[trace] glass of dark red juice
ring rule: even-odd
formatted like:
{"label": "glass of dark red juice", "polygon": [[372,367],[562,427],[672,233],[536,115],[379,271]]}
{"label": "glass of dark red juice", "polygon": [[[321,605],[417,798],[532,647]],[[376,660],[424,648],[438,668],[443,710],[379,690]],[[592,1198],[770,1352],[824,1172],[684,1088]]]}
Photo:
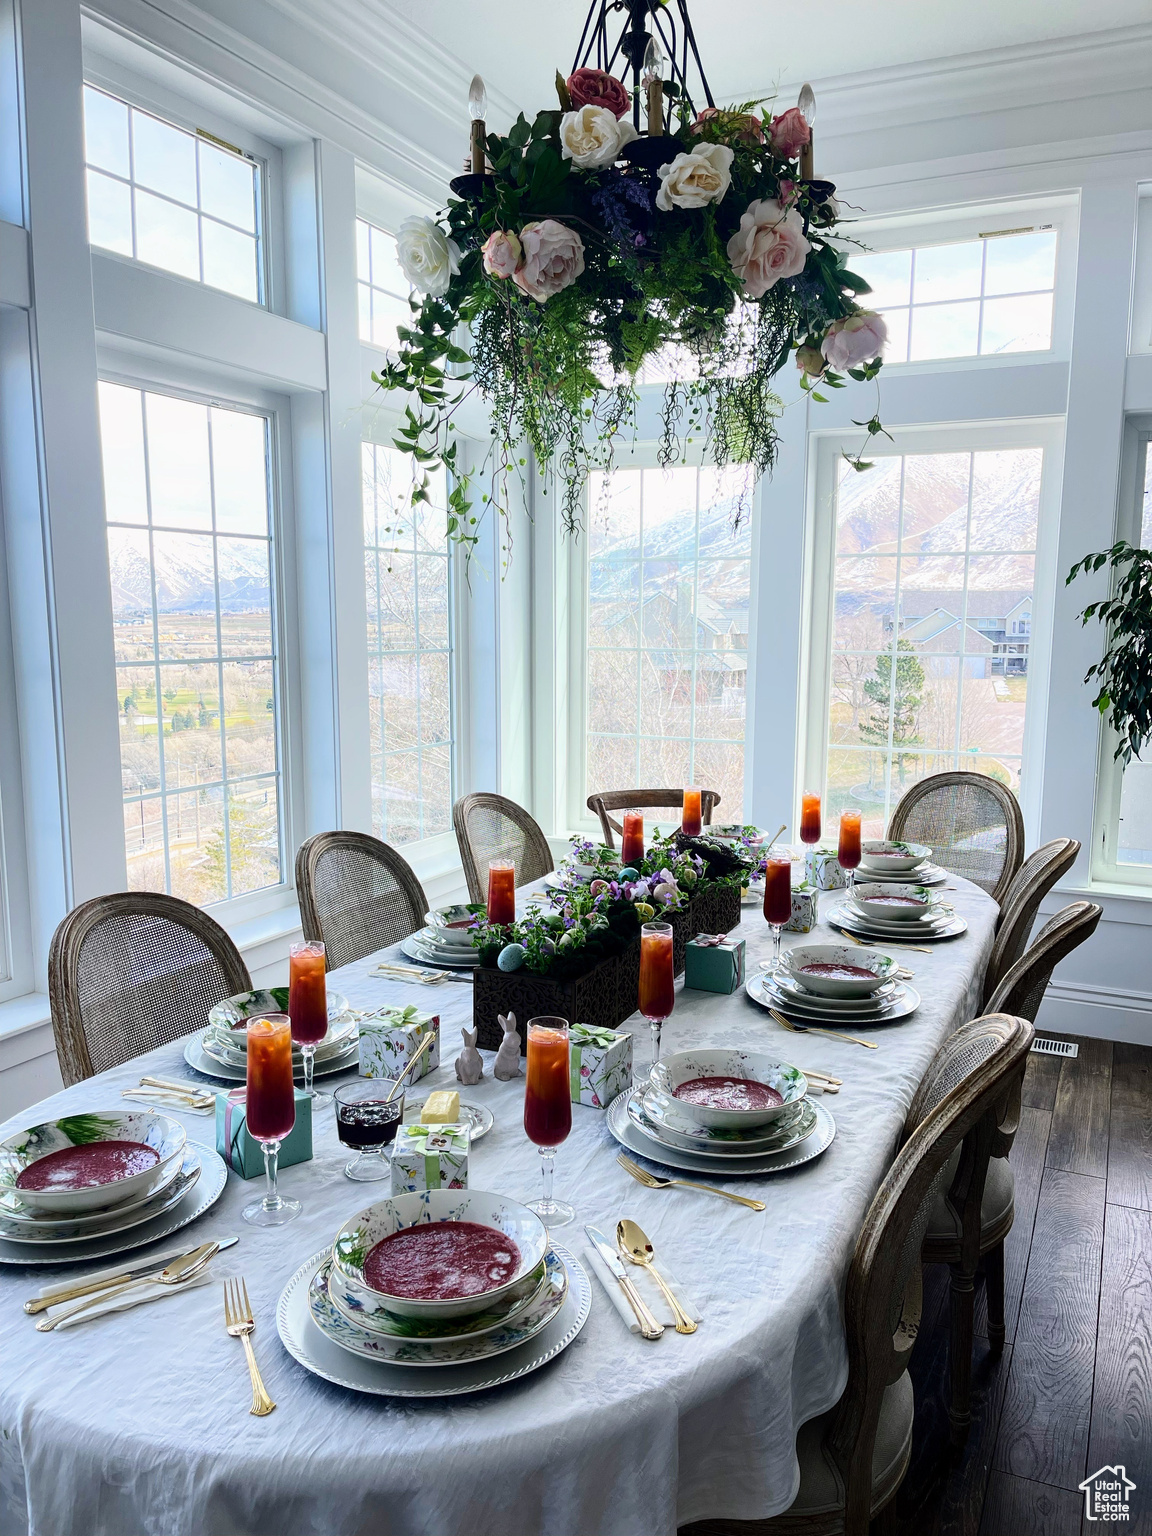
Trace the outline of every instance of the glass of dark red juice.
{"label": "glass of dark red juice", "polygon": [[334,1091],[337,1136],[342,1144],[358,1153],[344,1168],[346,1177],[358,1181],[375,1181],[390,1178],[390,1164],[383,1150],[393,1142],[402,1121],[405,1101],[403,1089],[390,1102],[386,1102],[395,1080],[383,1079],[366,1079],[344,1084]]}
{"label": "glass of dark red juice", "polygon": [[569,1135],[572,1123],[569,1054],[569,1021],[555,1016],[529,1019],[527,1026],[526,1077],[524,1108],[524,1128],[529,1139],[539,1148],[543,1178],[543,1199],[527,1204],[549,1227],[562,1225],[574,1220],[575,1210],[569,1203],[553,1199],[553,1165],[557,1148]]}

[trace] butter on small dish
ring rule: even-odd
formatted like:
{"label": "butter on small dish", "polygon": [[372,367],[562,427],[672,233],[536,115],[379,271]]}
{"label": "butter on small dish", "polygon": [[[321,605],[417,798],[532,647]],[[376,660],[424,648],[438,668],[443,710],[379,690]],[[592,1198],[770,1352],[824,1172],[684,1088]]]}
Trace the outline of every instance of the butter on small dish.
{"label": "butter on small dish", "polygon": [[459,1119],[459,1092],[451,1090],[437,1090],[430,1093],[421,1110],[420,1123],[425,1125],[436,1124],[456,1124]]}

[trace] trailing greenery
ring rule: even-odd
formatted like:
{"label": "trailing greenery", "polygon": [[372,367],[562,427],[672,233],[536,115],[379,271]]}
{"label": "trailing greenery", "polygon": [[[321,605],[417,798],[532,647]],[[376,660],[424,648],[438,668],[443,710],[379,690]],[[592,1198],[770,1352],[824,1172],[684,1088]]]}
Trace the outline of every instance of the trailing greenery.
{"label": "trailing greenery", "polygon": [[[564,525],[577,530],[588,470],[611,467],[616,443],[635,429],[639,370],[668,348],[690,361],[685,378],[666,388],[661,411],[660,463],[671,465],[693,441],[719,465],[747,462],[758,476],[771,470],[779,453],[778,420],[783,407],[772,381],[796,351],[806,390],[870,379],[879,371],[884,324],[874,315],[868,335],[822,354],[820,349],[841,323],[864,314],[857,300],[870,286],[851,271],[842,245],[831,240],[841,216],[831,182],[800,178],[794,123],[788,138],[755,102],[692,119],[689,103],[682,101],[667,157],[720,145],[732,155],[723,189],[701,207],[657,204],[662,170],[627,163],[627,144],[607,165],[583,165],[569,155],[575,77],[557,82],[563,110],[544,110],[486,138],[491,175],[469,178],[468,196],[450,199],[436,222],[416,219],[416,241],[451,242],[430,278],[407,260],[403,229],[398,243],[401,263],[425,296],[411,298],[412,323],[399,329],[400,354],[373,380],[408,397],[396,442],[419,466],[413,502],[428,501],[431,470],[443,465],[449,472],[448,538],[472,548],[484,503],[506,513],[509,478],[524,473],[523,443],[558,491]],[[802,266],[750,285],[729,249],[747,214],[774,207]],[[556,221],[565,236],[578,236],[579,257],[564,286],[534,297],[524,290],[522,239],[540,221]],[[478,391],[491,413],[491,450],[483,465],[465,466],[458,451],[455,416],[463,402]],[[494,269],[485,242],[510,240],[523,265],[515,272]],[[861,424],[869,439],[883,429],[876,415]],[[479,508],[473,505],[473,483],[482,482]]]}
{"label": "trailing greenery", "polygon": [[1120,739],[1113,756],[1127,766],[1152,737],[1152,550],[1137,548],[1122,539],[1105,551],[1092,553],[1073,565],[1065,581],[1068,585],[1079,573],[1097,572],[1107,565],[1118,574],[1111,597],[1090,603],[1079,616],[1084,624],[1095,617],[1107,627],[1107,647],[1103,658],[1088,669],[1084,681],[1097,680],[1100,686],[1092,705],[1107,717]]}

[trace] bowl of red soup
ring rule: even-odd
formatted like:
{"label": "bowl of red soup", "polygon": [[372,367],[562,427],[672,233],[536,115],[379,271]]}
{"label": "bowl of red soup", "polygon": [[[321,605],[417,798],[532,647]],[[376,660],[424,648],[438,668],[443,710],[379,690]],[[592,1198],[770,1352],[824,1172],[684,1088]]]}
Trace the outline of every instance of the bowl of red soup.
{"label": "bowl of red soup", "polygon": [[332,1282],[339,1286],[338,1305],[348,1314],[403,1316],[440,1320],[476,1314],[539,1283],[539,1268],[548,1249],[548,1229],[535,1213],[505,1196],[473,1190],[432,1190],[393,1196],[362,1209],[341,1227],[333,1246]]}
{"label": "bowl of red soup", "polygon": [[853,895],[856,906],[868,917],[885,921],[918,921],[932,915],[936,900],[932,890],[920,885],[891,882],[858,883],[854,884]]}
{"label": "bowl of red soup", "polygon": [[469,952],[473,949],[472,938],[478,927],[477,910],[462,903],[426,912],[425,921],[433,931],[437,944],[447,948],[460,948]]}
{"label": "bowl of red soup", "polygon": [[892,958],[867,948],[830,943],[795,946],[781,954],[782,964],[788,975],[802,987],[818,995],[836,998],[857,998],[869,996],[886,983],[898,967]]}
{"label": "bowl of red soup", "polygon": [[861,846],[861,864],[870,870],[904,873],[916,868],[931,857],[932,849],[925,845],[889,840],[865,840]]}
{"label": "bowl of red soup", "polygon": [[187,1132],[177,1120],[145,1110],[130,1112],[112,1110],[80,1113],[46,1122],[12,1134],[0,1143],[0,1186],[13,1190],[28,1209],[56,1216],[114,1206],[149,1191],[184,1152]]}
{"label": "bowl of red soup", "polygon": [[675,1100],[678,1107],[699,1125],[715,1129],[749,1129],[772,1122],[793,1108],[805,1096],[808,1084],[801,1070],[764,1054],[729,1048],[703,1049],[674,1053],[657,1063],[651,1071],[652,1090]]}

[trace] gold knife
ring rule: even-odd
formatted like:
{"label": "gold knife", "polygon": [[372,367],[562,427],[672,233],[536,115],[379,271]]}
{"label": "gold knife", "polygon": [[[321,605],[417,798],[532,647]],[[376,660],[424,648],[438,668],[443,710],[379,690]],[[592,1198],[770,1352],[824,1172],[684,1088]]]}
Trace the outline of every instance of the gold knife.
{"label": "gold knife", "polygon": [[[162,1268],[126,1281],[108,1286],[77,1302],[54,1318],[45,1318],[35,1325],[38,1332],[52,1331],[57,1325],[90,1307],[100,1305],[105,1301],[139,1286],[155,1283],[178,1288],[180,1284],[205,1268],[220,1250],[219,1242],[209,1242],[170,1262]],[[58,1304],[59,1297],[52,1304]]]}
{"label": "gold knife", "polygon": [[[53,1291],[46,1295],[25,1302],[23,1306],[26,1313],[35,1314],[69,1300],[101,1291],[148,1276],[150,1272],[157,1272],[157,1261],[154,1257],[117,1274],[107,1275],[70,1288]],[[201,1244],[183,1254],[176,1255],[167,1261],[168,1266],[181,1264],[210,1244]],[[218,1251],[232,1247],[238,1240],[236,1236],[220,1239],[216,1246]]]}

